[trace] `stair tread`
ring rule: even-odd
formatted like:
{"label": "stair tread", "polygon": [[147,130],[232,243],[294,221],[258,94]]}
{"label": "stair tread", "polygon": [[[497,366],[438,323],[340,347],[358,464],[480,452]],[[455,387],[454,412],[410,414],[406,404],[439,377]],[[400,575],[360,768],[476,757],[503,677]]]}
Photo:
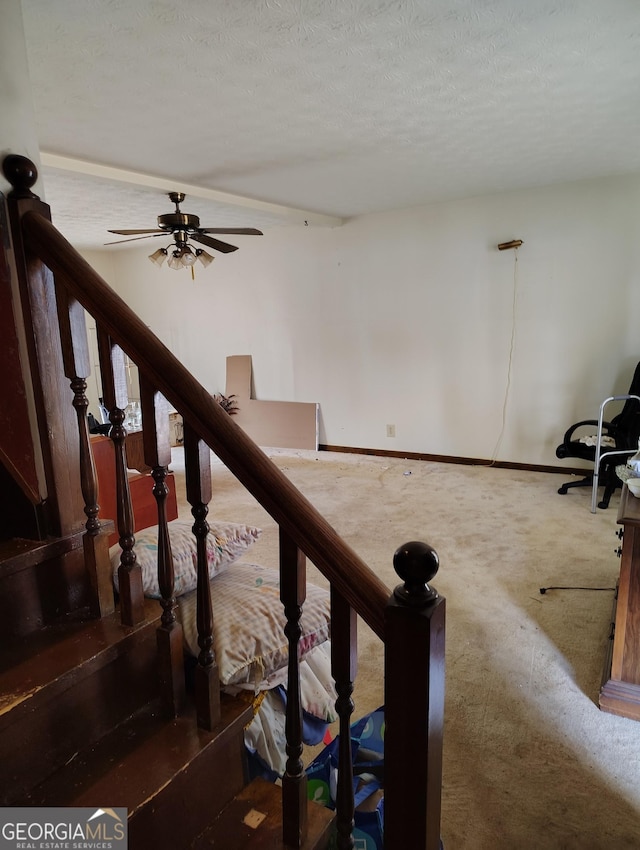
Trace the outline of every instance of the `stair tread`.
{"label": "stair tread", "polygon": [[[208,850],[212,848],[240,850],[277,850],[285,847],[282,840],[282,787],[258,777],[242,790],[217,817],[215,821],[192,842],[191,850]],[[308,807],[308,834],[300,850],[320,850],[328,845],[332,824],[335,818],[335,812],[309,800]],[[259,815],[265,815],[260,821]]]}
{"label": "stair tread", "polygon": [[55,693],[56,689],[64,689],[71,680],[77,681],[125,651],[141,630],[154,627],[160,616],[160,610],[157,600],[147,600],[145,611],[145,622],[133,627],[121,626],[119,612],[100,619],[77,620],[72,619],[15,640],[5,642],[0,649],[0,727],[9,720],[10,712],[19,707],[23,707],[37,695],[43,692]]}
{"label": "stair tread", "polygon": [[30,792],[22,804],[33,806],[101,806],[107,798],[111,807],[127,807],[130,817],[169,783],[182,771],[187,769],[199,755],[225,737],[236,724],[246,725],[252,717],[252,695],[243,693],[237,697],[221,696],[222,719],[216,730],[208,732],[198,728],[193,707],[188,707],[180,718],[169,720],[162,716],[157,705],[148,705],[86,750],[75,757],[66,765]]}
{"label": "stair tread", "polygon": [[24,538],[13,538],[8,540],[0,541],[0,577],[10,575],[21,570],[29,568],[49,557],[54,557],[82,546],[83,530],[65,537],[42,540],[36,540]]}

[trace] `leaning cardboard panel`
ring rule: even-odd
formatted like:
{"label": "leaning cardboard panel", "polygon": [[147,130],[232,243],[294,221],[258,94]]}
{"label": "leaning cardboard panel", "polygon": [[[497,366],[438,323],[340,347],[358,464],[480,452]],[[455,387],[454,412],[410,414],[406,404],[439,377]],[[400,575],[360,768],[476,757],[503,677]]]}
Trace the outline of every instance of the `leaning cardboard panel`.
{"label": "leaning cardboard panel", "polygon": [[239,410],[234,417],[237,424],[241,426],[258,445],[272,447],[309,449],[318,450],[318,417],[319,405],[315,403],[258,400],[251,397],[252,379],[252,362],[251,355],[227,356],[226,365],[226,396],[235,395]]}

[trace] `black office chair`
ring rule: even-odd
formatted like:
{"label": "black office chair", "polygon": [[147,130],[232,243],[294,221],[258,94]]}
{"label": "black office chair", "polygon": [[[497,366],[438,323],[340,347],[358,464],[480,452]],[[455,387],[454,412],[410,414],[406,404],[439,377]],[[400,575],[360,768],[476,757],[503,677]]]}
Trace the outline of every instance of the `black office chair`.
{"label": "black office chair", "polygon": [[[572,425],[565,434],[563,441],[556,449],[556,456],[561,459],[572,457],[590,461],[594,464],[593,471],[582,479],[565,483],[558,490],[558,494],[566,494],[570,488],[589,485],[592,489],[592,513],[596,513],[597,492],[600,483],[604,483],[604,493],[601,501],[597,505],[600,509],[607,509],[612,493],[623,484],[616,474],[616,466],[624,462],[625,458],[638,450],[640,435],[640,363],[637,364],[628,394],[609,397],[602,402],[598,420],[583,420]],[[610,402],[625,400],[622,410],[608,422],[604,418],[605,408]],[[592,433],[595,425],[596,432],[593,446],[580,441],[577,430],[589,425]],[[614,441],[614,445],[602,446],[602,436],[608,436]]]}
{"label": "black office chair", "polygon": [[108,435],[111,429],[111,423],[101,424],[94,417],[90,411],[88,414],[89,434],[95,434]]}

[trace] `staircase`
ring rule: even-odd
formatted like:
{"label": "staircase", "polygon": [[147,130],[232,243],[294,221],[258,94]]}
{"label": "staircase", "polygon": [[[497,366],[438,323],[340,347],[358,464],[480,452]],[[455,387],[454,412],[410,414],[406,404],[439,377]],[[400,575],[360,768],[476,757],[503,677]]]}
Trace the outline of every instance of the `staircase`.
{"label": "staircase", "polygon": [[[211,732],[198,728],[192,701],[180,716],[168,720],[160,704],[157,672],[156,633],[160,620],[158,601],[147,600],[143,622],[122,628],[119,611],[101,618],[89,618],[87,609],[75,611],[48,625],[37,625],[29,634],[4,635],[0,657],[0,761],[2,765],[1,806],[127,807],[129,847],[138,850],[176,850],[215,846],[233,848],[250,847],[282,847],[282,800],[279,786],[259,780],[248,785],[243,730],[253,716],[251,696],[221,697],[221,719]],[[1,545],[0,581],[20,573],[32,577],[48,563],[38,560],[52,549],[29,541],[10,541]],[[309,802],[310,827],[305,849],[325,847],[333,813]],[[267,815],[255,827],[245,824],[246,815],[253,809]],[[34,587],[30,579],[22,585]]]}
{"label": "staircase", "polygon": [[[11,247],[0,254],[0,313],[20,304],[31,380],[20,383],[18,358],[0,334],[0,370],[10,371],[12,386],[0,407],[14,437],[9,442],[0,428],[0,659],[0,806],[126,807],[130,850],[325,848],[334,832],[337,850],[351,850],[354,809],[350,733],[357,662],[357,620],[362,618],[383,643],[385,670],[385,845],[388,850],[436,850],[439,844],[444,688],[444,601],[429,584],[438,569],[437,555],[426,544],[406,543],[393,557],[401,583],[392,594],[283,474],[51,225],[48,208],[30,191],[36,180],[35,166],[23,157],[10,155],[2,166],[13,187],[8,199]],[[282,786],[248,778],[242,731],[254,714],[250,700],[221,694],[212,635],[212,612],[206,553],[208,503],[211,497],[210,448],[270,514],[280,527],[280,586],[288,639],[287,764]],[[307,557],[331,584],[332,665],[341,745],[336,814],[308,801],[303,760],[298,654],[299,622],[305,599]],[[198,643],[201,649],[194,672],[185,674],[181,628],[175,617],[174,577],[165,505],[170,454],[165,398],[183,415],[187,500],[191,504],[198,555]],[[146,601],[133,547],[134,519],[126,471],[124,353],[139,366],[145,463],[151,468],[158,516],[158,582],[163,598]],[[87,426],[86,380],[89,368],[84,309],[96,319],[104,399],[112,422],[120,560],[119,595],[115,609],[108,546],[114,525],[100,521],[95,470]],[[38,436],[29,443],[24,397],[30,393],[38,418]],[[15,280],[13,303],[6,295]]]}

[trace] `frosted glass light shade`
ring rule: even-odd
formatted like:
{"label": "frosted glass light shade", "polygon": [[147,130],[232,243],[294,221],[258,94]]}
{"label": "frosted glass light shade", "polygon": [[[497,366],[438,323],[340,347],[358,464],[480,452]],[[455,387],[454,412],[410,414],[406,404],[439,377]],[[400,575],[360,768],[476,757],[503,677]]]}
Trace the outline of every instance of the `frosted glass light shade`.
{"label": "frosted glass light shade", "polygon": [[168,253],[166,248],[160,248],[153,252],[148,258],[153,262],[159,266],[162,266],[167,257],[167,253]]}
{"label": "frosted glass light shade", "polygon": [[198,249],[196,252],[198,258],[202,264],[206,267],[216,258],[204,250]]}

